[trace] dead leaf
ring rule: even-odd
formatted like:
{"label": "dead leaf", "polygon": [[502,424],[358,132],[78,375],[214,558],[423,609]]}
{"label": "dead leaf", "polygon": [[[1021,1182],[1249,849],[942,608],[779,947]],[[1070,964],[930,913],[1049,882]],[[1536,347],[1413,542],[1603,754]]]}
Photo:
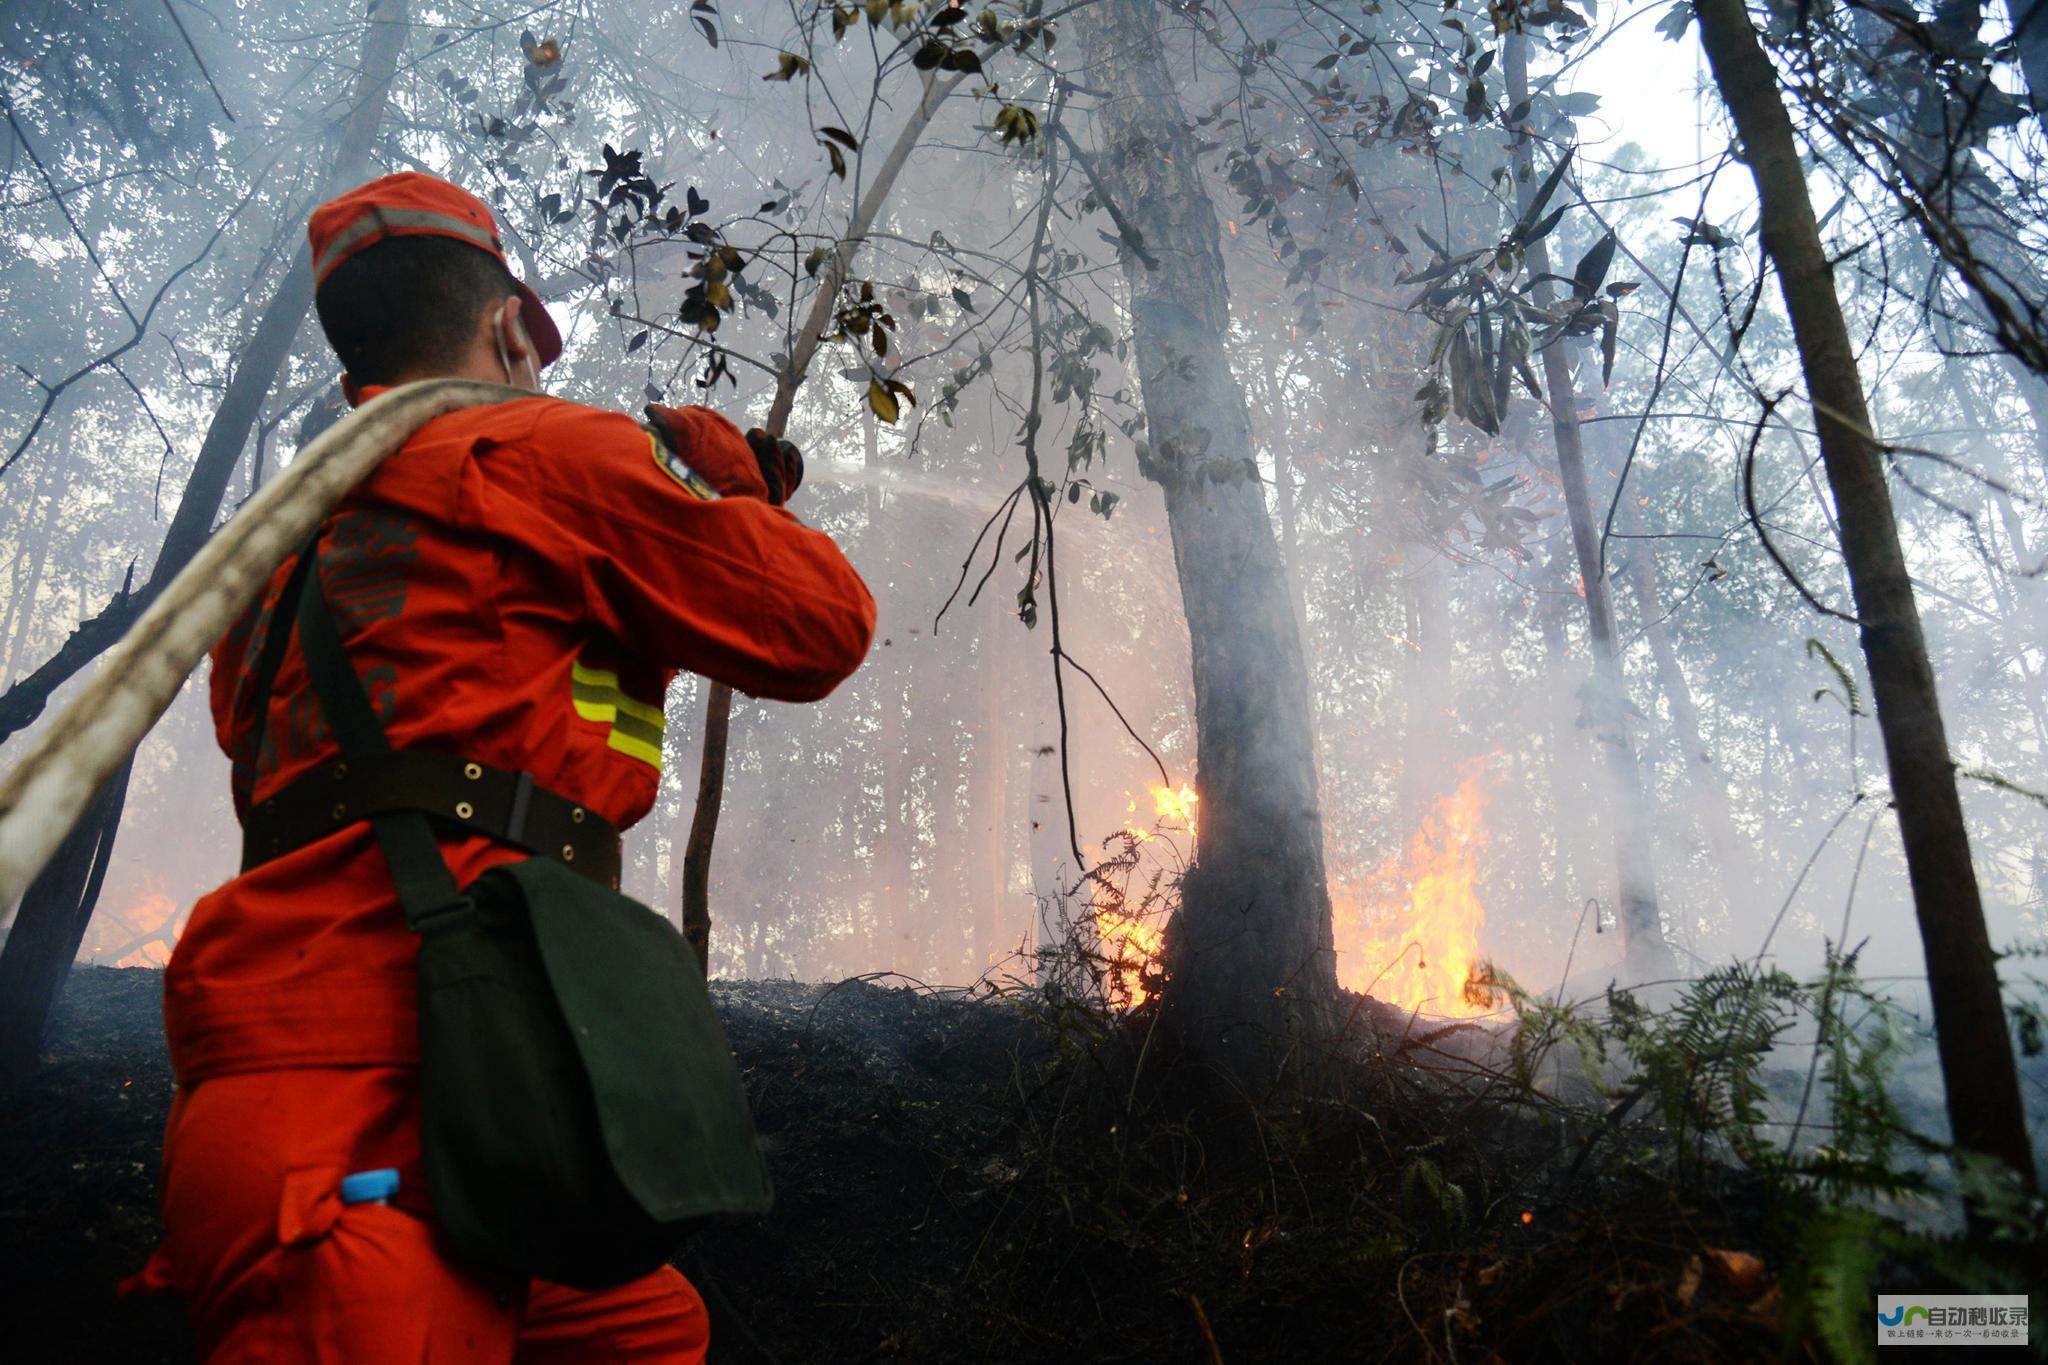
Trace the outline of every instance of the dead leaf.
{"label": "dead leaf", "polygon": [[1694,1255],[1689,1260],[1681,1276],[1676,1292],[1676,1296],[1681,1307],[1689,1309],[1700,1287],[1703,1273],[1703,1264],[1700,1256]]}
{"label": "dead leaf", "polygon": [[1760,1258],[1745,1252],[1706,1247],[1703,1251],[1717,1273],[1739,1292],[1752,1293],[1761,1287],[1767,1273],[1764,1263]]}

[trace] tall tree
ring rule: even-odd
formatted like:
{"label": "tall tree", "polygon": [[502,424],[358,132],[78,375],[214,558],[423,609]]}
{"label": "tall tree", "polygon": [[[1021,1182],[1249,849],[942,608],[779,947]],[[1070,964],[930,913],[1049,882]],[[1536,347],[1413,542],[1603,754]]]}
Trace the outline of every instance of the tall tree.
{"label": "tall tree", "polygon": [[[301,244],[280,287],[265,309],[213,419],[149,580],[138,593],[123,592],[97,617],[82,625],[55,657],[0,698],[0,739],[34,720],[56,687],[117,642],[126,628],[191,559],[212,531],[231,475],[313,300],[309,250]],[[0,1019],[0,1066],[32,1064],[53,1003],[89,921],[118,824],[126,783],[124,775],[110,783],[22,899],[13,931],[0,951],[0,982],[7,982],[9,1006]],[[409,31],[408,0],[380,0],[367,20],[359,78],[351,110],[339,133],[335,162],[323,185],[323,199],[365,178],[398,60]]]}
{"label": "tall tree", "polygon": [[1226,352],[1230,318],[1217,218],[1199,169],[1199,157],[1158,26],[1159,7],[1144,0],[1106,0],[1075,15],[1095,86],[1108,91],[1095,109],[1103,180],[1158,265],[1148,265],[1131,243],[1122,254],[1148,442],[1140,451],[1140,470],[1163,489],[1191,648],[1201,816],[1195,858],[1182,887],[1183,902],[1167,931],[1165,1011],[1182,1040],[1247,1077],[1264,1074],[1277,1046],[1320,1034],[1336,1000],[1335,960],[1304,652],[1256,463],[1245,399]]}
{"label": "tall tree", "polygon": [[[99,614],[81,623],[54,656],[0,695],[0,741],[35,721],[58,688],[114,645],[163,587],[183,569],[211,533],[219,515],[228,484],[262,412],[263,404],[312,306],[314,289],[307,247],[300,243],[284,276],[243,349],[210,424],[148,580],[140,591],[117,594]],[[410,30],[408,0],[387,0],[369,5],[359,77],[348,117],[340,127],[334,164],[321,183],[321,200],[365,179],[399,55]]]}
{"label": "tall tree", "polygon": [[70,836],[24,893],[21,911],[0,955],[0,1088],[8,1087],[35,1069],[51,1006],[81,945],[108,868],[133,765],[132,755],[94,798]]}
{"label": "tall tree", "polygon": [[2009,7],[2014,26],[2013,35],[2019,61],[2026,80],[2031,105],[2037,118],[2048,118],[2048,5],[2039,0],[2010,0]]}
{"label": "tall tree", "polygon": [[[1592,726],[1610,774],[1620,922],[1630,974],[1638,979],[1669,975],[1673,964],[1659,916],[1653,857],[1651,803],[1643,784],[1629,727],[1610,590],[1586,479],[1578,392],[1565,346],[1560,339],[1542,350],[1544,388],[1587,617],[1594,674],[1591,696]],[[1518,106],[1528,101],[1526,33],[1510,33],[1505,46],[1505,70],[1509,102]],[[1547,307],[1553,293],[1548,242],[1539,236],[1526,249],[1536,304]],[[1511,150],[1516,181],[1524,208],[1535,191],[1529,138],[1516,133]]]}
{"label": "tall tree", "polygon": [[1883,449],[1874,432],[1856,359],[1802,169],[1794,130],[1772,68],[1742,0],[1698,0],[1695,7],[1712,75],[1734,122],[1760,199],[1760,234],[1793,327],[1839,526],[1879,726],[1883,739],[1923,945],[1953,1137],[1959,1148],[2001,1159],[2032,1189],[2035,1174],[1997,975],[1932,669],[1886,480]]}

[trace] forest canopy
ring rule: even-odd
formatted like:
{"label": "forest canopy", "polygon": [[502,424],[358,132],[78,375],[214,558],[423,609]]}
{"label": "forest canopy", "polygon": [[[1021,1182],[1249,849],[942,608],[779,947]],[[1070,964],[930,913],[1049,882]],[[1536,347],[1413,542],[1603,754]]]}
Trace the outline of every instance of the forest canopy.
{"label": "forest canopy", "polygon": [[[887,978],[1083,1002],[1110,1020],[1152,1019],[1231,1074],[1300,1078],[1300,1040],[1343,1034],[1368,998],[1427,1028],[1464,1020],[1565,1046],[1583,1004],[1638,1062],[1671,1040],[1641,1015],[1735,978],[1786,1009],[1785,1038],[1852,1071],[1841,1035],[1899,1064],[1890,1086],[1934,1148],[1996,1158],[2030,1192],[2039,1158],[2048,865],[2048,125],[2048,6],[1860,0],[1844,4],[1116,0],[430,2],[16,0],[1,15],[0,737],[14,762],[214,531],[347,411],[336,360],[312,321],[306,217],[336,192],[388,171],[444,176],[489,204],[514,271],[545,300],[567,343],[547,391],[614,412],[698,402],[799,444],[808,472],[793,511],[843,545],[880,606],[873,655],[827,702],[799,707],[735,696],[712,771],[724,822],[690,854],[714,686],[685,673],[668,694],[656,810],[626,838],[625,889],[682,922],[690,860],[711,907],[710,974],[733,980]],[[235,874],[239,840],[202,671],[190,680],[23,905],[0,977],[21,992],[12,1056],[29,1060],[68,962],[161,967],[196,897]]]}

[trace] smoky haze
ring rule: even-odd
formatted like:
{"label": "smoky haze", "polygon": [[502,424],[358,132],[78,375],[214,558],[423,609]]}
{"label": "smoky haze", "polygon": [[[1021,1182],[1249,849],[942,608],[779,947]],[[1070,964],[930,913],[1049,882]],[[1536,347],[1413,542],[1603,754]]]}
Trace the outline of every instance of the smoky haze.
{"label": "smoky haze", "polygon": [[[1794,386],[1798,360],[1774,290],[1758,294],[1754,210],[1726,161],[1664,166],[1619,129],[1576,158],[1548,246],[1561,276],[1616,231],[1612,378],[1598,331],[1567,338],[1621,666],[1620,726],[1642,769],[1639,802],[1619,802],[1601,754],[1617,724],[1595,698],[1583,576],[1574,558],[1548,416],[1515,376],[1496,432],[1427,408],[1442,321],[1414,302],[1432,260],[1493,246],[1516,215],[1503,129],[1456,113],[1463,85],[1359,54],[1316,8],[1269,5],[1227,38],[1175,16],[1164,20],[1213,200],[1232,313],[1227,343],[1306,656],[1340,981],[1424,1013],[1466,1014],[1464,969],[1488,959],[1531,990],[1593,996],[1622,968],[1615,841],[1646,840],[1664,932],[1683,971],[1759,956],[1806,976],[1844,944],[1924,1028],[1924,963],[1855,630],[1812,609],[1763,548],[1742,500],[1745,463],[1772,543],[1820,600],[1847,601],[1808,411],[1794,394],[1762,422],[1754,396]],[[1120,252],[1134,251],[1094,173],[1092,55],[1069,41],[993,50],[940,107],[854,258],[835,331],[870,304],[888,315],[882,354],[869,316],[821,349],[788,425],[810,468],[793,510],[840,539],[880,603],[878,642],[864,669],[819,706],[738,702],[711,891],[715,972],[812,980],[888,971],[935,984],[1020,975],[1049,922],[1093,923],[1081,869],[1141,832],[1143,868],[1177,869],[1194,853],[1202,813],[1156,800],[1198,782],[1186,604],[1163,499],[1141,466],[1144,430]],[[0,19],[10,139],[0,202],[0,332],[13,378],[0,387],[0,670],[17,684],[152,563],[202,440],[304,227],[361,65],[362,24],[289,0],[234,7],[21,0]],[[493,202],[521,273],[546,295],[569,343],[549,391],[613,409],[695,400],[758,423],[831,246],[916,107],[922,74],[869,6],[835,42],[832,11],[730,2],[717,10],[610,0],[589,7],[413,7],[373,164],[445,174]],[[1904,246],[1898,263],[1859,254],[1842,273],[1882,431],[1902,449],[1893,485],[1957,761],[1994,945],[2041,943],[2048,730],[2043,572],[2048,474],[2027,384],[1885,279],[1916,268]],[[82,961],[161,964],[193,899],[234,873],[240,850],[201,670],[145,743]],[[660,801],[628,839],[627,891],[676,915],[706,689],[687,675],[671,691]],[[336,371],[312,321],[300,328],[231,475],[222,515],[292,458]],[[1531,56],[1540,177],[1569,142],[1579,106],[1549,84],[1566,58],[1546,43]],[[748,258],[711,349],[687,299],[711,234]],[[1034,533],[1021,434],[1031,420],[1057,538]],[[599,174],[624,153],[662,198],[642,212]],[[1840,247],[1875,236],[1877,217],[1853,207],[1831,219]],[[1373,137],[1356,132],[1360,91],[1388,100]],[[1705,202],[1729,245],[1685,244]],[[1061,711],[1053,662],[1052,573],[1066,657]],[[1683,112],[1723,145],[1717,106]],[[1035,110],[1035,135],[1013,135],[1006,109]],[[1417,20],[1404,48],[1451,38]],[[1290,58],[1331,91],[1274,74]],[[663,227],[675,205],[704,236]]]}

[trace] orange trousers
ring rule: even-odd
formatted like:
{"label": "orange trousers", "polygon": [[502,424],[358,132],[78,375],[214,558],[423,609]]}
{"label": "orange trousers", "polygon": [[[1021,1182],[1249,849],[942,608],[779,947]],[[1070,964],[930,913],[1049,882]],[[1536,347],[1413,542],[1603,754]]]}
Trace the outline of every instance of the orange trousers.
{"label": "orange trousers", "polygon": [[[708,1317],[695,1289],[672,1267],[608,1291],[580,1291],[540,1282],[522,1283],[458,1265],[441,1254],[433,1225],[414,1212],[424,1187],[419,1165],[417,1071],[395,1068],[272,1070],[208,1079],[178,1094],[168,1123],[163,1175],[166,1240],[137,1285],[175,1290],[188,1300],[201,1357],[210,1365],[420,1365],[464,1362],[479,1365],[700,1365],[708,1345]],[[394,1204],[342,1204],[338,1188],[343,1175],[385,1166],[400,1169],[401,1192]]]}

